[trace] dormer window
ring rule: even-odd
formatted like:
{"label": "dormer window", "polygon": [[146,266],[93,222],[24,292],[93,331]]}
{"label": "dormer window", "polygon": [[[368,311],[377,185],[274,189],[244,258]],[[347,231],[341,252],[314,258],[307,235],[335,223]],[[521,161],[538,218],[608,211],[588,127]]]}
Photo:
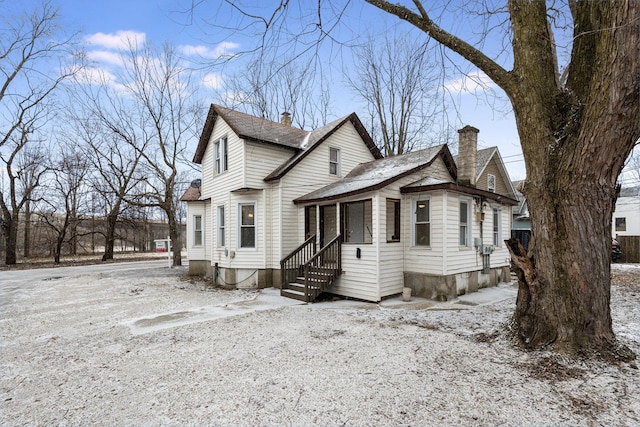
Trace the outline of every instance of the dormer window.
{"label": "dormer window", "polygon": [[215,143],[215,173],[219,174],[227,170],[227,139],[228,138],[224,137],[220,139]]}
{"label": "dormer window", "polygon": [[340,176],[340,150],[336,148],[330,148],[329,165],[329,171],[330,175]]}
{"label": "dormer window", "polygon": [[488,191],[493,192],[495,192],[496,183],[496,179],[495,175],[489,174],[488,173],[487,180],[487,187]]}

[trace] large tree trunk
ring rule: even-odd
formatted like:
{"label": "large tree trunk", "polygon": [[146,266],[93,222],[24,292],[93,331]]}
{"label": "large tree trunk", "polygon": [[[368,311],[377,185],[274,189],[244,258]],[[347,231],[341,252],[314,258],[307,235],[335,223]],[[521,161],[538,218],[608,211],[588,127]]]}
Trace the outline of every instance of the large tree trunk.
{"label": "large tree trunk", "polygon": [[539,348],[549,345],[570,353],[596,353],[630,359],[632,352],[617,347],[610,312],[610,272],[611,222],[618,191],[616,181],[636,140],[640,135],[640,71],[638,51],[640,2],[581,2],[575,10],[575,35],[568,81],[563,88],[554,72],[552,39],[546,26],[531,27],[527,22],[544,20],[546,10],[544,2],[511,1],[510,6],[514,35],[515,82],[508,87],[515,114],[527,169],[527,177],[524,192],[528,201],[532,225],[533,246],[527,257],[511,244],[513,258],[520,280],[517,305],[513,320],[514,331],[525,346]]}
{"label": "large tree trunk", "polygon": [[3,212],[3,222],[5,242],[5,261],[6,265],[15,265],[17,262],[17,250],[18,232],[17,221],[9,212]]}
{"label": "large tree trunk", "polygon": [[24,220],[24,233],[23,238],[24,236],[23,247],[23,254],[24,258],[30,258],[31,234],[31,214],[30,203],[28,199],[25,203]]}
{"label": "large tree trunk", "polygon": [[171,242],[173,247],[173,266],[182,266],[182,261],[181,251],[182,249],[180,237],[180,231],[175,216],[175,211],[171,211],[171,213],[168,217],[168,222]]}
{"label": "large tree trunk", "polygon": [[102,257],[102,261],[113,260],[114,256],[115,233],[117,222],[117,215],[113,215],[113,211],[107,216],[106,221],[105,246],[105,251]]}
{"label": "large tree trunk", "polygon": [[513,46],[513,70],[509,72],[478,49],[439,27],[430,17],[420,0],[413,0],[418,14],[401,5],[384,0],[365,0],[371,4],[410,22],[443,45],[459,54],[482,70],[507,93],[513,106],[527,171],[525,188],[532,224],[533,245],[528,254],[522,253],[521,248],[510,241],[513,262],[520,281],[517,305],[513,318],[513,332],[526,347],[535,348],[550,346],[572,353],[599,353],[628,359],[634,355],[626,349],[617,348],[611,322],[610,305],[610,270],[611,220],[617,194],[616,181],[634,144],[640,137],[640,2],[619,0],[568,2],[575,30],[571,42],[571,59],[561,79],[553,33],[545,0],[508,0]]}

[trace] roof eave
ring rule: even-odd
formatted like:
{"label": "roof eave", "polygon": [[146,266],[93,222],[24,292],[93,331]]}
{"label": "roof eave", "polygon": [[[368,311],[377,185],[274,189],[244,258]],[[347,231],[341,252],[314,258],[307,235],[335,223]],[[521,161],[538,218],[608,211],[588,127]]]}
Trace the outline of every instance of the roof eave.
{"label": "roof eave", "polygon": [[400,189],[401,194],[408,194],[439,190],[446,190],[458,192],[475,196],[483,197],[488,199],[493,200],[505,205],[514,206],[518,205],[518,201],[515,200],[503,195],[496,193],[462,185],[455,183],[441,183],[443,184],[438,184],[422,186],[405,186]]}

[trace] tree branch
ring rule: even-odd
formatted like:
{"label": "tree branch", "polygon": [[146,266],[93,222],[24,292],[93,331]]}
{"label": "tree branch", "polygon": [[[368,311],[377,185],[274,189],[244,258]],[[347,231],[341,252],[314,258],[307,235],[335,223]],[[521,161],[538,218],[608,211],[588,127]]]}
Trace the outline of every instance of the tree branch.
{"label": "tree branch", "polygon": [[414,3],[420,14],[420,15],[401,5],[391,3],[385,0],[364,0],[368,3],[378,8],[412,24],[423,31],[435,40],[463,57],[480,69],[510,96],[513,94],[513,78],[510,73],[482,52],[461,39],[444,30],[432,21],[426,10],[423,6],[420,0],[413,0]]}

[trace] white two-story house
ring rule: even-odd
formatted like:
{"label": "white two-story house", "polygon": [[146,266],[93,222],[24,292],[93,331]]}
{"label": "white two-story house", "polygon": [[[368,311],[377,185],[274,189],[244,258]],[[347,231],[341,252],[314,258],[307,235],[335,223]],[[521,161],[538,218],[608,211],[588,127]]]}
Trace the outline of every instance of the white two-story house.
{"label": "white two-story house", "polygon": [[395,157],[383,158],[357,116],[352,114],[312,131],[293,128],[286,113],[281,124],[212,105],[193,160],[203,166],[201,184],[190,188],[182,198],[188,205],[187,244],[190,272],[214,277],[217,282],[242,287],[281,287],[283,295],[311,301],[322,291],[374,302],[401,292],[404,287],[412,287],[414,294],[432,298],[448,298],[508,279],[509,254],[502,240],[508,239],[515,193],[496,147],[477,151],[477,129],[468,126],[460,131],[460,156],[455,160],[446,144]]}

